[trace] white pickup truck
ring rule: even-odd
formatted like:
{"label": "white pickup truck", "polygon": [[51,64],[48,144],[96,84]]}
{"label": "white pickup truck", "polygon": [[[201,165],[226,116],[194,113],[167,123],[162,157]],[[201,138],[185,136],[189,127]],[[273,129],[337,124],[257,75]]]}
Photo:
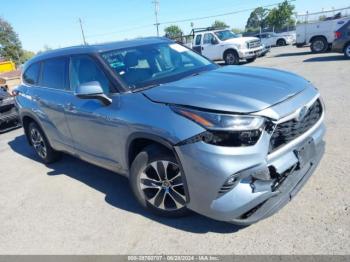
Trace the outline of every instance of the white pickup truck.
{"label": "white pickup truck", "polygon": [[350,20],[350,7],[336,10],[326,11],[314,13],[309,13],[297,16],[298,20],[296,27],[296,47],[302,47],[305,45],[310,44],[311,51],[314,53],[322,53],[327,51],[332,44],[335,39],[335,32],[346,23]]}
{"label": "white pickup truck", "polygon": [[224,60],[226,64],[230,65],[234,65],[239,64],[240,60],[245,60],[248,62],[252,62],[259,56],[263,54],[263,52],[267,52],[267,50],[261,43],[260,39],[253,37],[242,37],[238,36],[231,31],[227,29],[218,29],[207,28],[203,29],[196,29],[192,30],[192,43],[186,44],[189,47],[206,57],[214,61]]}

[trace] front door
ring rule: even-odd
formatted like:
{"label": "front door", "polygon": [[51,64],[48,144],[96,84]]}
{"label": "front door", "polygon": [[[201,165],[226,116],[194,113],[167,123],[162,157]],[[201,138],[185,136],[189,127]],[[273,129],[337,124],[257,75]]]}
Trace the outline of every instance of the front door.
{"label": "front door", "polygon": [[212,60],[217,60],[222,59],[219,54],[219,49],[217,45],[218,44],[213,44],[216,39],[214,35],[211,33],[205,33],[203,39],[202,50],[202,54],[206,57]]}
{"label": "front door", "polygon": [[[68,124],[73,138],[76,151],[78,155],[82,158],[101,166],[118,171],[120,159],[117,152],[120,147],[119,132],[120,121],[118,118],[118,111],[120,107],[119,96],[117,95],[112,96],[113,103],[107,106],[103,104],[98,100],[94,99],[80,99],[72,94],[70,101],[66,106],[66,115]],[[110,82],[101,67],[94,58],[87,55],[71,56],[70,71],[70,85],[73,92],[78,85],[93,81],[98,81],[106,95],[110,95]]]}

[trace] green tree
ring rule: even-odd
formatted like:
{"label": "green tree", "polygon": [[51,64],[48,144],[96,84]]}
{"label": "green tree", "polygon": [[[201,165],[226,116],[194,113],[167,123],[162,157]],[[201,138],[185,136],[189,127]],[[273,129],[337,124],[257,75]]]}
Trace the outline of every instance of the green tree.
{"label": "green tree", "polygon": [[213,24],[212,23],[212,27],[219,28],[223,28],[230,27],[224,22],[219,20],[215,20]]}
{"label": "green tree", "polygon": [[[43,49],[38,51],[37,54],[40,54],[45,52],[48,51],[52,50],[52,48],[46,44],[43,46]],[[127,40],[126,38],[125,40]]]}
{"label": "green tree", "polygon": [[180,37],[183,33],[180,27],[176,25],[171,25],[167,27],[164,30],[165,33],[168,38],[174,39]]}
{"label": "green tree", "polygon": [[6,59],[14,61],[17,65],[21,64],[23,61],[22,57],[23,55],[22,46],[17,34],[16,33],[8,22],[1,18],[0,19],[0,56]]}
{"label": "green tree", "polygon": [[291,4],[286,0],[285,1],[279,4],[277,8],[276,7],[271,10],[270,11],[266,19],[268,26],[273,27],[278,30],[281,29],[286,26],[294,24],[293,13],[295,6]]}
{"label": "green tree", "polygon": [[251,13],[247,21],[246,27],[247,31],[249,29],[257,29],[266,27],[266,23],[267,23],[266,19],[268,15],[268,9],[261,7],[259,7],[254,10]]}
{"label": "green tree", "polygon": [[238,28],[232,28],[231,31],[236,34],[240,34],[244,31]]}
{"label": "green tree", "polygon": [[35,56],[35,53],[31,51],[25,50],[23,50],[22,61],[25,62],[30,59],[34,56]]}

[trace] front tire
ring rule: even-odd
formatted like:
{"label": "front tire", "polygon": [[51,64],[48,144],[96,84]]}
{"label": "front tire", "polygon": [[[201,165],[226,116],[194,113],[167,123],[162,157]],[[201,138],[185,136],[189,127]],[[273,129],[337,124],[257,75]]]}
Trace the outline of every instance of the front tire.
{"label": "front tire", "polygon": [[316,38],[312,40],[310,48],[311,48],[312,53],[322,53],[326,52],[329,46],[327,40],[323,37],[316,37]]}
{"label": "front tire", "polygon": [[345,46],[344,50],[344,54],[345,58],[350,59],[350,43],[349,43]]}
{"label": "front tire", "polygon": [[130,185],[135,196],[138,201],[143,207],[160,216],[173,217],[180,217],[190,213],[186,207],[187,198],[184,186],[184,178],[177,160],[171,152],[156,145],[151,145],[142,150],[136,157],[131,166],[130,175]]}
{"label": "front tire", "polygon": [[41,129],[35,122],[31,122],[28,127],[28,136],[29,140],[35,151],[42,161],[46,164],[52,163],[58,160],[61,156],[60,152],[54,150],[49,143],[44,133]]}
{"label": "front tire", "polygon": [[224,56],[225,64],[228,65],[238,65],[239,63],[239,57],[237,53],[238,52],[233,51],[229,50],[231,51],[227,51]]}

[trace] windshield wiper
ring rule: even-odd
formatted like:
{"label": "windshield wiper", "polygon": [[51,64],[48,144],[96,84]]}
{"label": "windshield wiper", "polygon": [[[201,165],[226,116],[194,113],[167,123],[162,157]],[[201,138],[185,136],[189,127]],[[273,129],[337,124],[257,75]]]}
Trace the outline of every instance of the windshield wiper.
{"label": "windshield wiper", "polygon": [[143,91],[147,89],[153,88],[161,85],[159,84],[150,84],[152,85],[147,85],[142,87],[136,88],[136,87],[131,90],[133,92],[138,92]]}

